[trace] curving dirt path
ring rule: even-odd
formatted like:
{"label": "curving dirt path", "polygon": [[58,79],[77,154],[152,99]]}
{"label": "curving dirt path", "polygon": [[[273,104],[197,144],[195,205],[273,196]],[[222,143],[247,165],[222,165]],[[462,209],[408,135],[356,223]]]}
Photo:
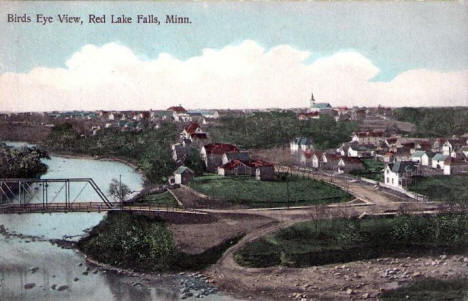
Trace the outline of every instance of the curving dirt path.
{"label": "curving dirt path", "polygon": [[[441,266],[432,264],[437,258],[428,257],[395,259],[389,258],[361,261],[357,261],[345,264],[336,264],[305,268],[272,267],[268,268],[248,268],[240,266],[234,261],[234,253],[243,247],[246,243],[297,223],[319,218],[332,218],[358,216],[364,213],[371,215],[397,211],[403,205],[407,211],[418,212],[437,209],[434,204],[427,202],[409,202],[405,199],[392,198],[372,186],[360,183],[352,183],[334,179],[333,184],[343,188],[356,197],[353,201],[347,203],[305,207],[288,209],[246,209],[224,210],[218,209],[202,210],[211,213],[217,213],[226,212],[267,217],[277,222],[252,229],[238,243],[227,250],[215,265],[208,268],[205,272],[219,288],[239,297],[256,300],[307,300],[376,299],[383,289],[392,289],[412,279],[424,276],[444,278],[466,274],[467,268],[459,264],[460,258],[455,256],[444,259],[445,263]],[[399,279],[385,276],[388,269],[399,269],[393,275],[401,272],[403,278]],[[323,180],[329,182],[329,177],[314,176],[315,179]],[[431,262],[430,268],[425,262]]]}

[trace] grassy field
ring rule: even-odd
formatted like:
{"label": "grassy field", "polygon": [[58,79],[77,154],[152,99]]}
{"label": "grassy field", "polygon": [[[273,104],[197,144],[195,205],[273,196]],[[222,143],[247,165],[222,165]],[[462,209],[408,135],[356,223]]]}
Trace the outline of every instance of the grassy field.
{"label": "grassy field", "polygon": [[451,176],[444,176],[422,177],[414,177],[414,183],[408,188],[412,191],[423,194],[429,197],[431,200],[447,202],[454,201],[459,201],[468,204],[468,175],[453,175]]}
{"label": "grassy field", "polygon": [[165,191],[165,192],[157,194],[152,194],[144,196],[138,203],[144,203],[154,205],[166,206],[170,206],[173,207],[178,205],[177,202],[169,192]]}
{"label": "grassy field", "polygon": [[464,279],[448,280],[441,280],[428,278],[411,283],[407,286],[386,292],[381,295],[379,300],[385,301],[410,300],[423,300],[427,301],[438,300],[466,300],[468,297],[468,278]]}
{"label": "grassy field", "polygon": [[401,216],[390,219],[383,219],[379,218],[359,220],[345,219],[310,221],[298,224],[271,234],[247,244],[233,256],[240,265],[252,267],[264,267],[280,265],[295,267],[305,267],[309,266],[344,262],[395,255],[410,256],[408,255],[445,252],[449,253],[468,252],[468,216],[464,214],[448,214],[435,217]]}
{"label": "grassy field", "polygon": [[314,204],[321,204],[341,202],[346,201],[350,199],[350,195],[344,191],[330,184],[315,180],[297,177],[291,177],[285,181],[278,180],[272,181],[259,181],[254,178],[249,176],[229,177],[224,177],[215,175],[196,177],[189,185],[192,188],[215,199],[229,201],[235,204],[245,205],[251,207],[274,207],[295,206]]}

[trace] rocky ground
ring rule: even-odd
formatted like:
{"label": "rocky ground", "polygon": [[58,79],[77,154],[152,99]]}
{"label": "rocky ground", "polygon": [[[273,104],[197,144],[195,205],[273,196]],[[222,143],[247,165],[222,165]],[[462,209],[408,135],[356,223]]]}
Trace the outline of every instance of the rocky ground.
{"label": "rocky ground", "polygon": [[408,257],[400,258],[383,258],[340,264],[319,266],[307,268],[290,268],[280,267],[260,269],[252,269],[248,268],[223,270],[212,269],[207,272],[220,289],[228,291],[235,295],[249,299],[258,300],[299,300],[303,301],[314,300],[377,300],[381,293],[387,290],[395,289],[412,281],[430,277],[438,279],[457,279],[468,276],[468,257],[457,255],[443,255],[434,257],[428,256],[417,258]]}

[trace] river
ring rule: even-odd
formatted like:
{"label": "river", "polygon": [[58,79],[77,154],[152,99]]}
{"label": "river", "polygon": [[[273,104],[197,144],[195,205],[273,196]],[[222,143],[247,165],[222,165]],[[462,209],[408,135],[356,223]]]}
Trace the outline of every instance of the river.
{"label": "river", "polygon": [[[97,300],[102,301],[131,301],[181,300],[181,280],[187,281],[186,276],[172,275],[165,275],[150,281],[148,281],[86,266],[84,255],[74,249],[62,248],[50,242],[49,239],[59,239],[78,240],[86,231],[99,223],[105,215],[104,213],[54,213],[52,214],[0,214],[0,223],[10,235],[0,235],[0,300],[5,301],[23,300],[46,301],[64,300],[83,301]],[[143,177],[130,167],[119,162],[69,158],[52,156],[50,160],[43,160],[50,168],[41,178],[57,178],[88,177],[94,179],[104,193],[112,179],[122,177],[122,181],[133,191],[140,191],[143,186]],[[77,201],[91,200],[100,201],[91,188],[71,187],[71,199]],[[218,293],[205,296],[202,300],[231,301],[238,300]],[[56,196],[55,202],[63,201],[60,186],[48,187]],[[31,202],[41,202],[39,193],[30,199]],[[14,146],[25,145],[22,143],[8,143]],[[189,297],[184,300],[201,300],[194,297]]]}

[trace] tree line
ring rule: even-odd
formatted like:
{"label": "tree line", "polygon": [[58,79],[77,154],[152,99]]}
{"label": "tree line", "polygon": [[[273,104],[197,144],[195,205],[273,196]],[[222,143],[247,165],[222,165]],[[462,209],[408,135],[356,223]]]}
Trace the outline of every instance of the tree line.
{"label": "tree line", "polygon": [[344,142],[349,140],[351,135],[357,128],[356,122],[336,122],[332,117],[326,116],[321,116],[320,119],[306,120],[298,120],[294,112],[289,111],[287,112],[257,112],[240,116],[228,115],[221,117],[218,123],[209,129],[209,133],[212,139],[217,142],[232,143],[242,148],[249,149],[269,148],[286,145],[296,137],[312,137],[317,148],[324,149],[335,147]]}

